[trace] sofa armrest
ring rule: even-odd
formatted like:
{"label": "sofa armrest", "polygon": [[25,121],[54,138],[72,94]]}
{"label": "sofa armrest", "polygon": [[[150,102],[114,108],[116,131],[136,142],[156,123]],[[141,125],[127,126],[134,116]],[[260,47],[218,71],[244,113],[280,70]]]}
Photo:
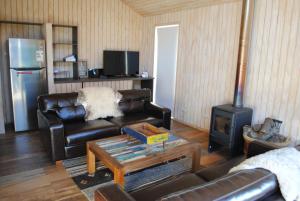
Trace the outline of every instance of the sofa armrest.
{"label": "sofa armrest", "polygon": [[250,143],[248,148],[247,157],[248,158],[261,154],[262,154],[268,151],[273,150],[278,148],[279,147],[272,146],[265,143],[263,143],[258,141],[254,141]]}
{"label": "sofa armrest", "polygon": [[275,175],[267,170],[263,169],[249,169],[231,173],[212,181],[185,189],[168,195],[161,198],[159,200],[169,201],[180,200],[190,200],[186,198],[193,198],[192,200],[253,200],[263,200],[274,193],[278,192],[279,188],[277,180]]}
{"label": "sofa armrest", "polygon": [[122,191],[118,185],[114,184],[110,184],[99,188],[95,191],[95,201],[133,201],[136,200],[129,195],[129,194],[124,191]]}
{"label": "sofa armrest", "polygon": [[167,108],[163,108],[159,106],[150,103],[150,102],[146,102],[148,103],[145,103],[145,109],[146,113],[154,116],[155,117],[163,120],[163,127],[167,128],[165,129],[170,129],[171,121],[171,110]]}
{"label": "sofa armrest", "polygon": [[44,113],[39,110],[37,112],[39,129],[42,131],[42,135],[43,141],[51,156],[53,162],[64,159],[65,157],[65,153],[64,146],[65,148],[64,130],[64,126],[62,122],[55,114],[49,113]]}

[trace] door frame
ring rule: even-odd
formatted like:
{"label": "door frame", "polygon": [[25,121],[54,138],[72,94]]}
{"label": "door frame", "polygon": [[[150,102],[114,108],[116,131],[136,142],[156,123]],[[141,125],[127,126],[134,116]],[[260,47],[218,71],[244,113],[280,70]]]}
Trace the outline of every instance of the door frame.
{"label": "door frame", "polygon": [[[171,108],[172,112],[172,119],[175,111],[176,95],[177,78],[178,64],[178,57],[179,51],[178,51],[180,35],[180,23],[170,23],[172,24],[156,25],[155,24],[154,46],[154,53],[153,72],[153,76],[156,78],[157,78],[157,66],[158,50],[157,52],[158,44],[158,32],[157,32],[159,28],[163,28],[178,27],[177,42],[176,52],[175,61],[175,66],[176,64],[175,71],[174,80],[173,99],[173,108]],[[157,80],[158,79],[154,79],[153,88],[153,102],[154,102],[156,94],[156,85]]]}

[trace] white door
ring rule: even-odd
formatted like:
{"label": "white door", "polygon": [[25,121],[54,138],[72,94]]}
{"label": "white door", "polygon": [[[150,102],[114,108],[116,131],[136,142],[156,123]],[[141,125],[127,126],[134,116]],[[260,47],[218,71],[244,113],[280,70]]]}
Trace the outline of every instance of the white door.
{"label": "white door", "polygon": [[179,29],[179,25],[172,25],[168,26],[160,26],[156,27],[155,36],[155,43],[154,74],[155,79],[154,84],[154,103],[161,106],[166,107],[172,110],[172,113],[174,108],[175,90],[176,77],[177,59],[178,35]]}

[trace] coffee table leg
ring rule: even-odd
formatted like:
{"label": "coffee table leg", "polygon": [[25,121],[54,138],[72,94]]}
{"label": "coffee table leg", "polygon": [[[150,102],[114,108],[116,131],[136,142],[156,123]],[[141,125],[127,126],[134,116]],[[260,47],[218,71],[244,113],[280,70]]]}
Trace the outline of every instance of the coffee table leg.
{"label": "coffee table leg", "polygon": [[95,161],[95,154],[89,149],[89,145],[87,143],[87,167],[89,176],[94,176],[96,170]]}
{"label": "coffee table leg", "polygon": [[114,171],[114,183],[118,184],[123,190],[124,188],[124,174],[122,170],[116,168]]}
{"label": "coffee table leg", "polygon": [[198,170],[199,170],[200,162],[201,148],[197,146],[197,147],[194,148],[193,154],[192,171],[195,172]]}

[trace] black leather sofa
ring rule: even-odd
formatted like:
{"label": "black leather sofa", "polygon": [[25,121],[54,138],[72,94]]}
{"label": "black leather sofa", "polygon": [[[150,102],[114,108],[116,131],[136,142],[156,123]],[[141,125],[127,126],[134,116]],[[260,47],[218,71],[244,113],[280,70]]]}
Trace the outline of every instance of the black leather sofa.
{"label": "black leather sofa", "polygon": [[[277,179],[275,175],[267,170],[261,169],[244,170],[228,174],[229,170],[243,161],[247,157],[241,156],[225,162],[225,163],[203,169],[195,173],[189,173],[178,176],[157,184],[150,186],[128,193],[123,191],[115,184],[111,184],[98,188],[95,192],[95,201],[151,201],[157,200],[171,201],[217,201],[225,200],[246,201],[256,201],[260,200],[269,201],[284,201],[280,191]],[[248,157],[263,153],[275,148],[254,141],[249,146],[248,153]]]}
{"label": "black leather sofa", "polygon": [[151,104],[151,91],[146,89],[141,90],[119,90],[123,97],[119,104],[120,108],[124,114],[122,117],[109,118],[90,121],[84,121],[85,110],[82,105],[77,105],[76,101],[77,99],[78,93],[69,93],[45,95],[38,97],[38,112],[37,110],[39,128],[41,132],[42,140],[51,157],[53,162],[68,158],[78,157],[84,155],[86,152],[86,142],[92,140],[115,136],[121,134],[121,128],[126,125],[142,122],[147,122],[153,125],[170,129],[171,117],[171,111],[166,108],[162,108],[155,105]]}

